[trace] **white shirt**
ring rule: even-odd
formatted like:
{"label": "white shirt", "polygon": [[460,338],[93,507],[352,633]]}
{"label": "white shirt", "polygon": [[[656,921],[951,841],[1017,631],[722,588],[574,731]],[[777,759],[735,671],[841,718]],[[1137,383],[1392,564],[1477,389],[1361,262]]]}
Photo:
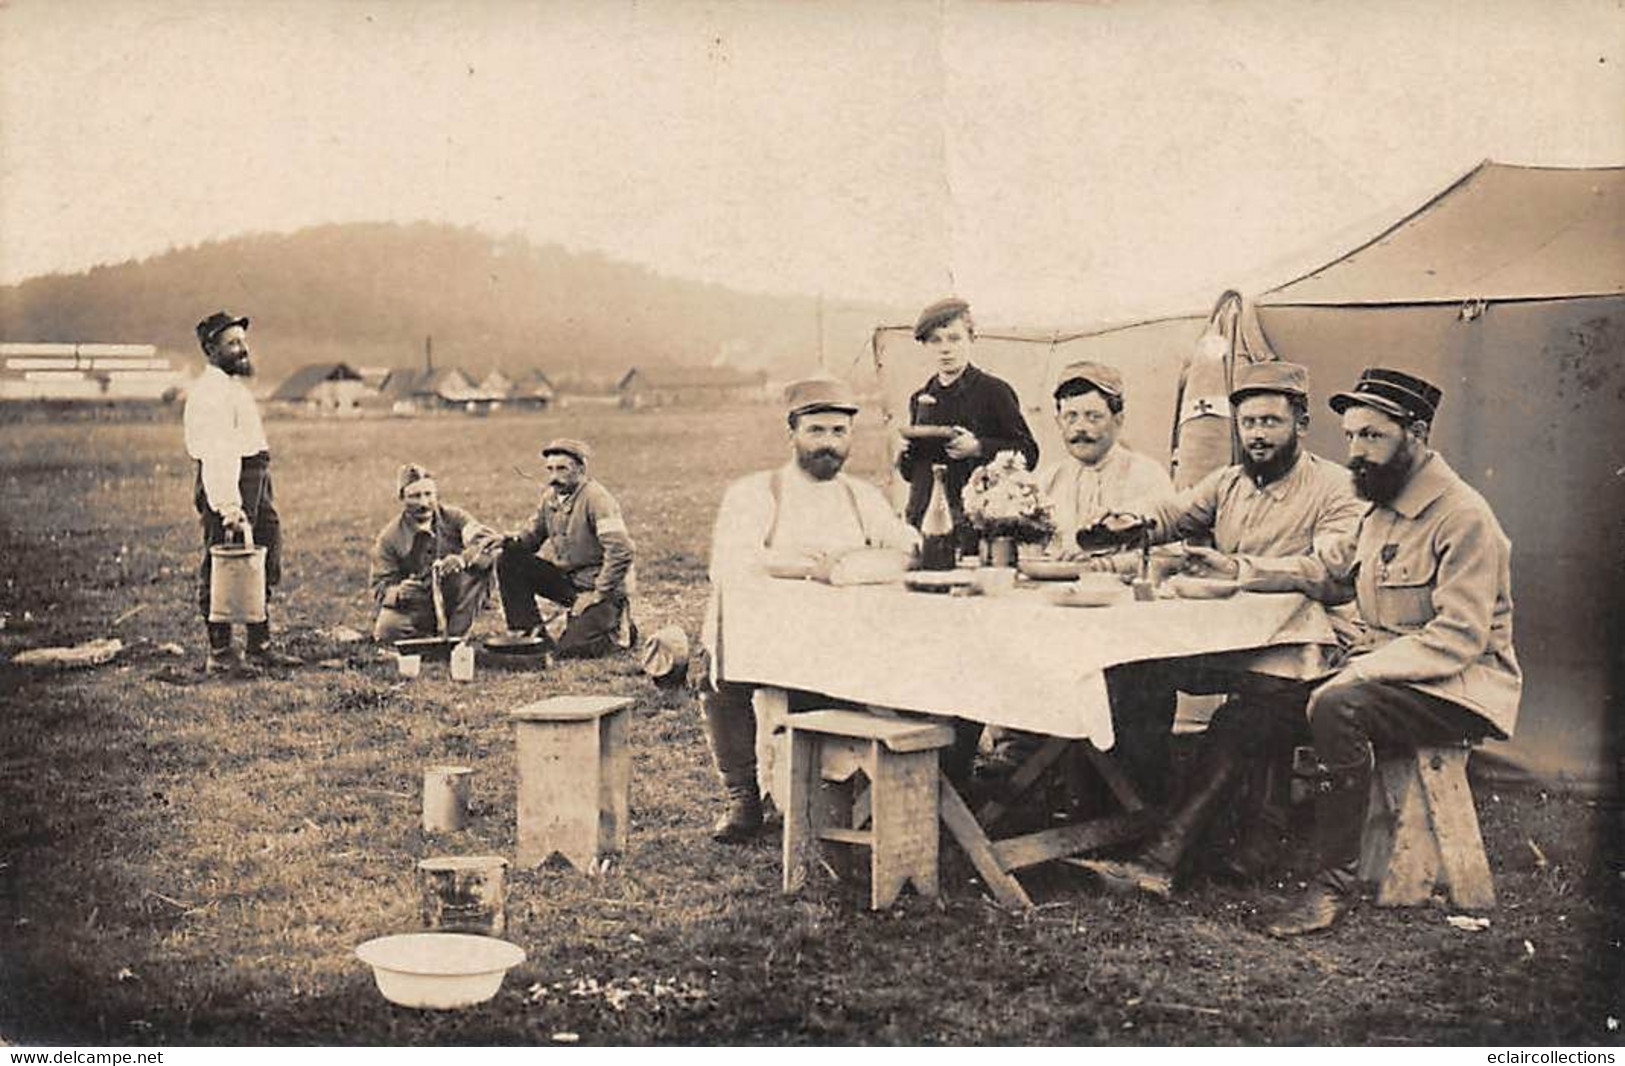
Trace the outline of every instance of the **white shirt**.
{"label": "white shirt", "polygon": [[188,392],[183,419],[187,453],[202,464],[202,481],[209,506],[217,512],[242,506],[238,485],[242,458],[269,451],[257,406],[245,383],[211,364],[193,382]]}
{"label": "white shirt", "polygon": [[1037,477],[1040,490],[1053,505],[1056,531],[1051,550],[1062,551],[1075,547],[1076,532],[1091,526],[1110,511],[1144,514],[1173,493],[1173,485],[1166,471],[1154,460],[1116,443],[1094,466],[1086,465],[1069,454],[1040,470]]}

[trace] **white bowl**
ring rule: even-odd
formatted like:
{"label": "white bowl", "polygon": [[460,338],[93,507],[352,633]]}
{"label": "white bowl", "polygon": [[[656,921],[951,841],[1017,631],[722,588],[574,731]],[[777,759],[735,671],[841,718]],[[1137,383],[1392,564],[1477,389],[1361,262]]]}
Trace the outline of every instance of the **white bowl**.
{"label": "white bowl", "polygon": [[402,1006],[427,1009],[454,1009],[489,1001],[500,988],[507,970],[524,960],[525,952],[516,945],[497,938],[455,933],[416,933],[382,937],[366,942],[354,949],[358,958],[372,966],[377,986],[386,999]]}

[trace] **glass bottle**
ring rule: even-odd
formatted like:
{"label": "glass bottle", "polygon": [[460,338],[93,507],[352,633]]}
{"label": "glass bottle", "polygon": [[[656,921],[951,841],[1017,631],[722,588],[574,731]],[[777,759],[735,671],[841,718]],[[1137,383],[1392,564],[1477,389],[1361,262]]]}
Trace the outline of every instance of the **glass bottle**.
{"label": "glass bottle", "polygon": [[942,571],[954,569],[957,559],[957,545],[945,482],[946,465],[932,464],[933,485],[930,498],[920,526],[923,541],[921,564],[923,569]]}

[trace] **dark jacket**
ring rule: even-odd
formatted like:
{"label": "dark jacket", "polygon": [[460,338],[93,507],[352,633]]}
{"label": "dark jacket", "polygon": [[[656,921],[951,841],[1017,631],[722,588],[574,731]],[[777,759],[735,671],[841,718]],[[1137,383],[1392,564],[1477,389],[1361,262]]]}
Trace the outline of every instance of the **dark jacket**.
{"label": "dark jacket", "polygon": [[952,385],[942,387],[935,375],[909,397],[910,425],[962,426],[981,441],[981,455],[969,459],[948,460],[943,440],[912,440],[898,458],[898,470],[911,486],[905,515],[910,524],[918,527],[928,506],[932,485],[931,465],[946,463],[945,481],[951,510],[962,544],[975,542],[963,515],[962,491],[971,473],[1002,451],[1018,451],[1026,458],[1029,469],[1037,469],[1039,448],[1022,414],[1016,392],[1004,381],[970,364]]}
{"label": "dark jacket", "polygon": [[432,519],[430,532],[418,530],[403,514],[390,521],[378,534],[373,547],[369,579],[375,601],[381,606],[406,610],[414,605],[414,594],[410,586],[402,588],[410,578],[423,583],[425,592],[415,594],[420,599],[426,599],[427,582],[433,563],[451,554],[460,554],[469,569],[488,565],[500,542],[495,532],[482,525],[467,512],[454,506],[441,504]]}

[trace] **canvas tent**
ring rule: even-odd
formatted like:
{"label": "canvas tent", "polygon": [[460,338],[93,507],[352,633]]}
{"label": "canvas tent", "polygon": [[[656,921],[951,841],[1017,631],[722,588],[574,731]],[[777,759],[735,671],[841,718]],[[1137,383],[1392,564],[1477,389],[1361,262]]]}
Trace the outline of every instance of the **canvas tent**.
{"label": "canvas tent", "polygon": [[[1556,169],[1484,163],[1361,247],[1256,297],[1257,321],[1276,355],[1308,366],[1315,393],[1310,448],[1341,460],[1345,452],[1338,421],[1324,405],[1324,397],[1353,383],[1361,367],[1380,363],[1420,373],[1446,390],[1431,442],[1486,497],[1512,540],[1516,647],[1527,678],[1517,734],[1511,743],[1486,749],[1523,773],[1590,787],[1617,788],[1625,740],[1619,693],[1625,678],[1625,432],[1625,194],[1625,168]],[[1124,371],[1129,399],[1127,437],[1133,446],[1166,461],[1174,382],[1207,321],[1203,315],[1064,336],[994,331],[977,346],[976,360],[1015,384],[1042,446],[1057,454],[1047,386],[1058,366],[1081,357],[1117,363]],[[886,409],[906,419],[906,396],[930,371],[907,329],[886,329],[876,333],[875,350],[886,385]]]}

